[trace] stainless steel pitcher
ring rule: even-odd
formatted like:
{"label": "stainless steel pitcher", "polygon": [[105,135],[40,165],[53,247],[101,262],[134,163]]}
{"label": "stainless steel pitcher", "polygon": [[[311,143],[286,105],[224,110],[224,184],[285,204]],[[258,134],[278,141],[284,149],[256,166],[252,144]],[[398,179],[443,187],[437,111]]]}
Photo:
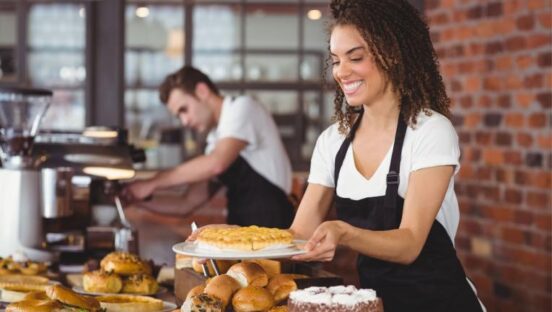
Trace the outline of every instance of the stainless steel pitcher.
{"label": "stainless steel pitcher", "polygon": [[41,171],[41,192],[42,214],[44,218],[55,218],[71,216],[73,213],[73,207],[71,207],[72,193],[72,185],[73,169],[68,167],[59,167],[57,168],[43,168]]}

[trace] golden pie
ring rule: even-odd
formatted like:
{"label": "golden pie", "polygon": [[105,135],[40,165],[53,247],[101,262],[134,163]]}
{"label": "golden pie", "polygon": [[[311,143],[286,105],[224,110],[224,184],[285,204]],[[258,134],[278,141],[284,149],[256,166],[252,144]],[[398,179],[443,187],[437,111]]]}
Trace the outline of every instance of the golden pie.
{"label": "golden pie", "polygon": [[202,248],[210,248],[214,247],[219,249],[226,250],[255,251],[267,248],[285,247],[290,245],[293,240],[293,236],[289,231],[275,228],[270,228],[255,226],[250,226],[246,227],[207,228],[198,233],[197,244]]}

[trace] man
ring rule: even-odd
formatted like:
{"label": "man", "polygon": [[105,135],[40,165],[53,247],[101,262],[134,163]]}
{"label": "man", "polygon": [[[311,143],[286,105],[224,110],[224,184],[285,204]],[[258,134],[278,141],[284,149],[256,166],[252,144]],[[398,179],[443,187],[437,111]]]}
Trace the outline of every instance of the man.
{"label": "man", "polygon": [[[291,225],[294,214],[293,206],[288,198],[291,188],[291,166],[275,124],[268,111],[262,106],[249,97],[224,97],[219,93],[218,89],[206,75],[192,67],[186,66],[167,77],[160,87],[160,98],[174,116],[178,117],[184,126],[202,133],[208,132],[205,154],[192,159],[173,168],[159,173],[149,179],[134,182],[123,190],[124,198],[131,201],[142,200],[150,195],[156,190],[184,184],[188,184],[185,201],[178,208],[180,213],[186,213],[205,202],[214,193],[211,182],[216,179],[227,187],[228,223],[242,226],[255,224],[261,226],[287,228]],[[157,212],[172,212],[157,206]]]}

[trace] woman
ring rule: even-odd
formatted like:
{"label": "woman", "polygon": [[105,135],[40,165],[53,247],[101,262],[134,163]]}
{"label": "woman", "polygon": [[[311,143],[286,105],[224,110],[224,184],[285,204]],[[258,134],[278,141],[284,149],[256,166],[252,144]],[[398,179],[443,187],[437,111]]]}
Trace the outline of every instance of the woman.
{"label": "woman", "polygon": [[[310,238],[306,246],[307,253],[293,258],[304,261],[332,261],[337,245],[346,246],[360,252],[357,267],[362,287],[375,289],[383,300],[385,311],[483,311],[482,307],[456,255],[453,243],[459,220],[458,204],[454,191],[454,174],[459,170],[459,155],[458,138],[450,121],[449,100],[446,94],[427,27],[415,9],[404,0],[333,0],[331,6],[334,18],[329,45],[334,78],[338,86],[335,99],[335,116],[338,122],[324,131],[318,139],[312,159],[308,186],[290,230],[299,238]],[[331,203],[336,205],[338,220],[323,222]]]}

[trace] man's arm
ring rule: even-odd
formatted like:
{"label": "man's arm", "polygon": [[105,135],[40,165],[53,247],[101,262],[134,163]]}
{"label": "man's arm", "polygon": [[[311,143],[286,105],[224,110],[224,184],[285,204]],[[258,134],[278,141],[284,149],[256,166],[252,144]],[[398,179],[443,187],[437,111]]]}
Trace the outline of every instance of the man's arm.
{"label": "man's arm", "polygon": [[223,172],[236,160],[240,153],[247,145],[246,141],[233,138],[225,138],[218,141],[214,149],[210,154],[200,156],[179,165],[171,169],[159,172],[153,177],[149,179],[134,182],[125,189],[123,194],[128,201],[140,200],[150,195],[156,190],[184,184],[205,181],[217,176]]}
{"label": "man's arm", "polygon": [[208,202],[210,198],[219,191],[222,185],[219,183],[211,181],[202,181],[190,184],[182,195],[176,196],[169,196],[155,197],[150,201],[140,202],[139,207],[158,213],[183,217],[188,215]]}

